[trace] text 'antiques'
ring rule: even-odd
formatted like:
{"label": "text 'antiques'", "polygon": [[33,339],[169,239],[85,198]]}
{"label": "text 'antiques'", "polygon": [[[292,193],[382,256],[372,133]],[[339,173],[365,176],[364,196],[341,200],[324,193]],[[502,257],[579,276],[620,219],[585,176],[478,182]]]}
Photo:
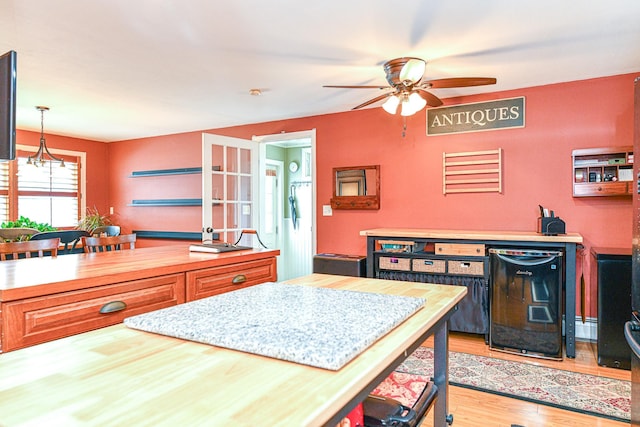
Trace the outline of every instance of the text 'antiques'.
{"label": "text 'antiques'", "polygon": [[436,135],[512,128],[525,127],[525,97],[519,97],[494,101],[473,103],[446,107],[431,108],[427,110],[427,135],[431,136]]}

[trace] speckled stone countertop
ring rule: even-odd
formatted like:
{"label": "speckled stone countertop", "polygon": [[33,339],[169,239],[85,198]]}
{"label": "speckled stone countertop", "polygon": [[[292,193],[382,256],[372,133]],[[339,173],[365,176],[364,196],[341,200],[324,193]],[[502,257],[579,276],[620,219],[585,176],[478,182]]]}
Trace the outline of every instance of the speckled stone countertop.
{"label": "speckled stone countertop", "polygon": [[124,320],[125,326],[146,331],[327,369],[338,370],[374,342],[401,323],[424,305],[425,299],[419,298],[275,283],[266,283],[255,286],[131,317]]}

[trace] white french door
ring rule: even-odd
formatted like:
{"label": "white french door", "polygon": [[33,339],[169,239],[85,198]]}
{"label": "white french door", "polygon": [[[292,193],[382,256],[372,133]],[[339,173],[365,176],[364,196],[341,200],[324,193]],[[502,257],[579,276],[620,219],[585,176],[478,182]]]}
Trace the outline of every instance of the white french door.
{"label": "white french door", "polygon": [[258,210],[254,202],[254,197],[258,192],[258,144],[253,141],[203,133],[202,144],[202,219],[202,238],[203,242],[221,241],[234,244],[239,238],[243,229],[255,229],[258,222]]}

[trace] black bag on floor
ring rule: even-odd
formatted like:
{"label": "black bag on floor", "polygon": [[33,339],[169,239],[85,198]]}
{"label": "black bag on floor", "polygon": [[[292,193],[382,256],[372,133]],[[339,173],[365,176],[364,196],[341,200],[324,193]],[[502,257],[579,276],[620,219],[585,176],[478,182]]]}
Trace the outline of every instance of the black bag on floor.
{"label": "black bag on floor", "polygon": [[364,417],[364,423],[365,427],[414,427],[418,425],[437,397],[437,388],[434,383],[430,381],[426,385],[419,397],[411,408],[403,405],[396,400],[387,397],[375,395],[370,395],[363,401]]}

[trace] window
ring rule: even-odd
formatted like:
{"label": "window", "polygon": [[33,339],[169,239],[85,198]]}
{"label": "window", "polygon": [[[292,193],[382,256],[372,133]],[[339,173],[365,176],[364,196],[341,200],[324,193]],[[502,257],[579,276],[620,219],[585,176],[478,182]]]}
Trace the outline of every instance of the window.
{"label": "window", "polygon": [[35,148],[20,146],[15,161],[0,163],[0,221],[15,220],[23,216],[40,223],[47,223],[57,228],[70,228],[76,225],[84,208],[81,197],[84,180],[81,177],[81,166],[85,158],[85,153],[52,150],[56,156],[64,158],[65,162],[65,168],[60,167],[59,163],[47,161],[43,166],[37,167],[26,164],[28,156],[32,153]]}

